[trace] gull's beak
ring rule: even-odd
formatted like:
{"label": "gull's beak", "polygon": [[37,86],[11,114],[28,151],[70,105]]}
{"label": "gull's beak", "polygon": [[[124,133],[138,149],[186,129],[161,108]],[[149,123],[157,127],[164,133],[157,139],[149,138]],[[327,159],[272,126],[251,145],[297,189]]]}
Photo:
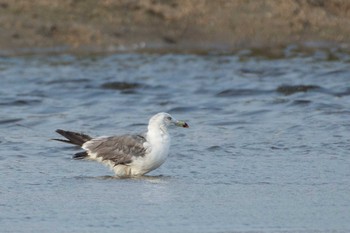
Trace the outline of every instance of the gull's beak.
{"label": "gull's beak", "polygon": [[189,126],[186,122],[182,121],[175,121],[175,125],[179,127],[188,128],[189,128]]}

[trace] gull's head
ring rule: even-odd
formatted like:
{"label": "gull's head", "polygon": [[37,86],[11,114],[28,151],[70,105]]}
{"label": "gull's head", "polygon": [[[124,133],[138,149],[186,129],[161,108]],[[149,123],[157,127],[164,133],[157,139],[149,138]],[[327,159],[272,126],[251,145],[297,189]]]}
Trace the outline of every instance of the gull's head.
{"label": "gull's head", "polygon": [[156,127],[165,130],[170,126],[176,126],[185,128],[189,128],[188,124],[186,122],[177,120],[170,115],[170,114],[163,112],[161,112],[151,117],[150,121],[149,122],[149,128],[152,127]]}

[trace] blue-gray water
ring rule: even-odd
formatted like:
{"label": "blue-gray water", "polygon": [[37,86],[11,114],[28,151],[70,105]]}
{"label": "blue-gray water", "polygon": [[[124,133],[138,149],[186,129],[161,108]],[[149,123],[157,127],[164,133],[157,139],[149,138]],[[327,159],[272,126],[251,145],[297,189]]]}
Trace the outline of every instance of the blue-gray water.
{"label": "blue-gray water", "polygon": [[[194,232],[350,232],[350,55],[334,52],[330,55],[322,51],[306,54],[294,54],[275,59],[251,56],[246,52],[234,55],[179,55],[125,54],[98,56],[44,55],[0,58],[0,181],[0,232]],[[102,165],[92,162],[71,160],[71,156],[80,150],[48,139],[59,137],[53,132],[58,128],[73,130],[99,136],[143,131],[150,116],[162,110],[190,123],[190,129],[171,129],[172,143],[170,156],[165,164],[145,177],[136,179],[115,179],[112,172]]]}

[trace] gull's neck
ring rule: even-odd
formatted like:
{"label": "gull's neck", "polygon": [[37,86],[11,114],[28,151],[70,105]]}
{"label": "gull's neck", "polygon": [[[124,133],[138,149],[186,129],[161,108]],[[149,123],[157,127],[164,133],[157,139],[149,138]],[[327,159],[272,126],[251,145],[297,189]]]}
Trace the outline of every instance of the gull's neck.
{"label": "gull's neck", "polygon": [[161,142],[168,141],[169,141],[169,137],[168,130],[166,126],[162,124],[158,124],[152,123],[154,124],[149,124],[148,127],[147,137],[148,139],[151,143],[156,142],[163,141]]}

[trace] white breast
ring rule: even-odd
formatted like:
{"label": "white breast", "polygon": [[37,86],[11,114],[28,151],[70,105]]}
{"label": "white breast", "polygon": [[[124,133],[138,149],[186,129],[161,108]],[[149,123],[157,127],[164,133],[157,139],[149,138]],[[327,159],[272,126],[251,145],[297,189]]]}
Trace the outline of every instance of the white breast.
{"label": "white breast", "polygon": [[131,165],[132,173],[136,175],[141,175],[149,172],[157,168],[165,162],[168,156],[170,144],[170,138],[168,134],[162,134],[147,134],[147,141],[145,146],[148,151],[145,156],[141,157],[135,158]]}

